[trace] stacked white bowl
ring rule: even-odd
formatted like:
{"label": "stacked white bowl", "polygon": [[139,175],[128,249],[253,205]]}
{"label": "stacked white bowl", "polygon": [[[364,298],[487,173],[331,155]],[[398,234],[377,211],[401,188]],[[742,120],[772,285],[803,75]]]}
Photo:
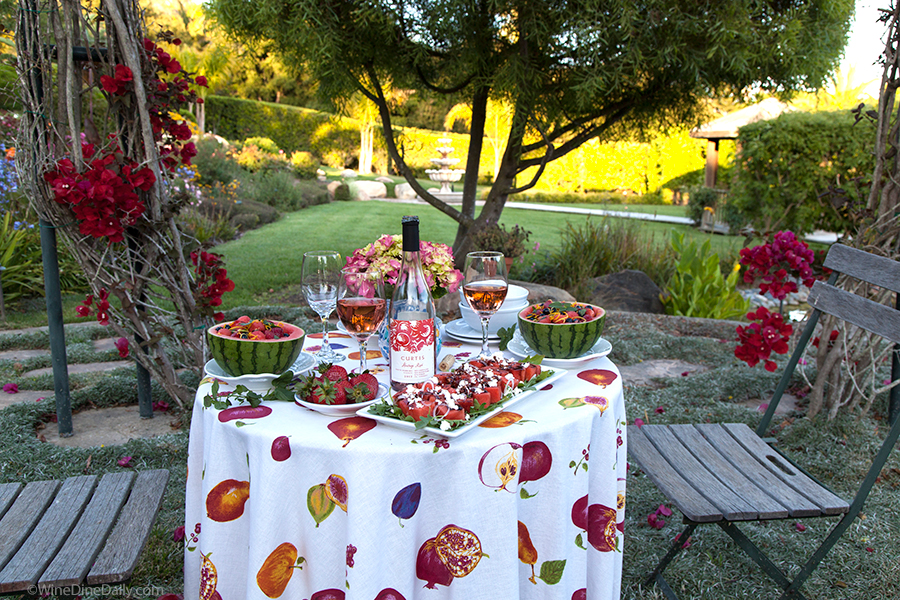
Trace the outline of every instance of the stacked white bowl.
{"label": "stacked white bowl", "polygon": [[[491,317],[488,328],[489,335],[497,335],[499,329],[517,325],[517,314],[528,305],[528,289],[515,285],[509,285],[506,298],[498,311]],[[463,295],[462,287],[460,287],[460,298],[459,309],[462,317],[467,325],[476,332],[481,333],[481,326],[480,317],[469,306]]]}

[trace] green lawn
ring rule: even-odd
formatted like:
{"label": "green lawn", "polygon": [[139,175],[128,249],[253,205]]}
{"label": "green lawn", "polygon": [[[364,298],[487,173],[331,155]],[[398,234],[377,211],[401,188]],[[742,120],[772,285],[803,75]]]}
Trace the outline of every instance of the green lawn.
{"label": "green lawn", "polygon": [[[383,234],[400,234],[401,216],[413,214],[420,217],[421,239],[452,245],[456,234],[456,221],[427,204],[405,204],[376,201],[361,202],[341,202],[315,206],[289,214],[277,222],[248,232],[238,239],[216,247],[215,251],[224,254],[229,275],[236,283],[236,289],[224,296],[225,308],[249,305],[269,304],[271,299],[270,289],[276,292],[299,281],[303,252],[328,249],[339,251],[344,257],[373,241]],[[530,244],[539,242],[542,250],[551,250],[560,246],[560,232],[568,223],[581,224],[588,216],[509,208],[504,210],[501,222],[508,226],[519,224],[532,232]],[[742,246],[743,238],[704,234],[691,227],[635,220],[653,242],[661,245],[667,242],[671,230],[684,231],[689,238],[711,239],[714,249],[733,253]]]}

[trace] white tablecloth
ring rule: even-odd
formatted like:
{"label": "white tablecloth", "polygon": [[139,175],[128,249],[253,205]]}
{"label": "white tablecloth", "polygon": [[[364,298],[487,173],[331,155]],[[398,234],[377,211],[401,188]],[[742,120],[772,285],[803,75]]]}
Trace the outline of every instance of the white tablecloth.
{"label": "white tablecloth", "polygon": [[[621,581],[626,468],[625,411],[621,376],[607,357],[569,366],[565,377],[510,407],[501,427],[478,427],[450,441],[357,417],[329,417],[287,402],[265,402],[269,415],[220,421],[218,410],[202,407],[213,381],[204,378],[197,392],[190,433],[186,503],[185,598],[334,600],[463,599],[619,599]],[[477,354],[478,347],[446,339],[440,356],[453,352],[462,360]],[[354,358],[341,363],[349,368],[358,366],[355,341],[338,336],[332,343]],[[341,487],[342,478],[347,488],[346,510],[325,493],[328,481]],[[369,359],[370,370],[387,366],[380,356]],[[307,350],[321,341],[307,337]]]}

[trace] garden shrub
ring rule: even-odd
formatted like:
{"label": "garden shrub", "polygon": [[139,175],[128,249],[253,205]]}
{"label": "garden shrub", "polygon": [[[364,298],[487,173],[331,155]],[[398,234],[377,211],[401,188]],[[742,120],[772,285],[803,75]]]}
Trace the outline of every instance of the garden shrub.
{"label": "garden shrub", "polygon": [[241,202],[236,202],[232,209],[232,219],[237,219],[241,222],[249,223],[253,220],[244,216],[254,216],[258,225],[263,225],[274,222],[280,217],[279,211],[271,205],[262,202],[258,202],[244,198]]}
{"label": "garden shrub", "polygon": [[243,196],[251,200],[268,204],[281,211],[288,212],[299,210],[306,207],[307,203],[302,190],[295,185],[296,181],[292,174],[280,171],[274,171],[258,174],[253,177],[248,177],[243,192]]}
{"label": "garden shrub", "polygon": [[703,213],[709,208],[715,211],[721,195],[715,189],[703,186],[692,186],[688,191],[687,216],[695,221],[695,225],[699,225],[703,217]]}
{"label": "garden shrub", "polygon": [[302,179],[316,179],[319,166],[319,161],[312,153],[305,151],[296,151],[291,154],[290,159],[290,163],[295,175]]}
{"label": "garden shrub", "polygon": [[257,227],[260,225],[260,220],[258,215],[254,213],[244,213],[242,214],[233,215],[231,219],[231,224],[240,231],[248,231]]}
{"label": "garden shrub", "polygon": [[334,201],[350,201],[351,199],[350,188],[348,184],[342,181],[335,189],[334,194]]}
{"label": "garden shrub", "polygon": [[[736,158],[728,204],[760,232],[789,229],[800,235],[818,229],[839,232],[846,231],[851,225],[847,213],[837,210],[826,199],[819,197],[832,186],[843,188],[852,194],[854,190],[851,181],[857,177],[867,182],[874,169],[873,145],[874,141],[874,125],[865,120],[856,124],[850,111],[808,113],[804,112],[785,113],[775,119],[746,125],[740,129],[738,141],[741,149]],[[865,202],[865,197],[856,197],[857,201]],[[869,186],[865,184],[860,187],[866,191]]]}
{"label": "garden shrub", "polygon": [[192,160],[200,179],[200,183],[207,185],[218,183],[225,185],[240,178],[243,172],[240,166],[228,153],[228,148],[212,136],[203,136],[196,141],[197,154]]}
{"label": "garden shrub", "polygon": [[280,150],[277,144],[271,139],[264,137],[250,137],[243,141],[243,146],[254,146],[261,151],[268,154],[277,155],[279,154]]}
{"label": "garden shrub", "polygon": [[252,173],[258,172],[262,170],[265,164],[271,160],[271,155],[263,151],[255,145],[251,144],[245,144],[239,150],[232,152],[231,155],[240,167]]}

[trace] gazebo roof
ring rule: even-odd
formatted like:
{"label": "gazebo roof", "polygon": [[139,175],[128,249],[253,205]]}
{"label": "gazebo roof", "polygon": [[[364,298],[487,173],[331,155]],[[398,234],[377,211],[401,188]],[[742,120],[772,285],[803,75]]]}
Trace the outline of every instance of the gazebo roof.
{"label": "gazebo roof", "polygon": [[756,104],[735,111],[701,126],[691,131],[690,136],[695,138],[712,139],[736,139],[738,135],[738,129],[745,125],[759,121],[772,119],[785,112],[793,111],[794,109],[774,98],[768,98]]}

